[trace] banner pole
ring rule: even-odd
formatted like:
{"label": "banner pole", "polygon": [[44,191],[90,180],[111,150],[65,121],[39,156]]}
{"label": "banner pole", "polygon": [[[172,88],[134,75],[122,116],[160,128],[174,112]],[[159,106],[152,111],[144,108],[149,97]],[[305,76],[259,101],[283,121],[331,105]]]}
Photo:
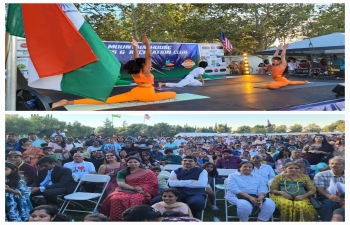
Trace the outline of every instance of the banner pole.
{"label": "banner pole", "polygon": [[16,59],[17,53],[17,37],[10,34],[9,39],[9,50],[8,57],[6,63],[6,73],[7,77],[6,77],[5,98],[5,110],[8,111],[15,111],[16,109],[16,101],[17,79],[17,57]]}

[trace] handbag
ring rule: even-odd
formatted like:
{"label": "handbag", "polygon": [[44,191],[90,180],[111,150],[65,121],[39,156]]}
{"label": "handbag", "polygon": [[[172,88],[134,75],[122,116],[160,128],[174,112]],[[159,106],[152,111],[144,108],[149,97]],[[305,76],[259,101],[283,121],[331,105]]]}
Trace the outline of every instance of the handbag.
{"label": "handbag", "polygon": [[315,209],[319,209],[322,208],[322,203],[313,196],[310,196],[309,199],[311,203]]}

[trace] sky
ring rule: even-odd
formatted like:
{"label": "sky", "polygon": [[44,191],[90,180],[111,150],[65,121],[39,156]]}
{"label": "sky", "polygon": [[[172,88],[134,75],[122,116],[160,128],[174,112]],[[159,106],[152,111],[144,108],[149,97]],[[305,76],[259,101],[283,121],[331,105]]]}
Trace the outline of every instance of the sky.
{"label": "sky", "polygon": [[[156,112],[148,113],[150,120],[144,120],[144,113],[140,112],[126,112],[121,114],[121,118],[113,118],[113,123],[115,127],[122,126],[124,120],[129,125],[135,123],[144,123],[150,125],[163,122],[172,125],[178,125],[182,126],[186,124],[190,126],[205,127],[214,126],[216,122],[219,124],[226,124],[234,129],[243,125],[247,125],[252,127],[256,125],[267,125],[267,120],[270,120],[271,123],[277,126],[282,125],[290,126],[295,124],[299,124],[306,126],[312,123],[315,123],[321,127],[328,125],[338,120],[345,120],[345,114],[335,113],[314,113],[300,114],[272,113],[261,112],[260,114],[252,113],[242,113],[222,112],[214,113],[192,112],[191,113],[185,112]],[[98,114],[88,113],[90,114],[75,114],[71,113],[59,114],[53,114],[53,117],[62,121],[71,122],[78,121],[84,125],[94,127],[102,126],[105,119],[108,118],[112,121],[112,114],[108,114],[99,112]],[[22,117],[29,118],[31,114],[25,114],[21,113]],[[43,116],[47,114],[40,114]]]}

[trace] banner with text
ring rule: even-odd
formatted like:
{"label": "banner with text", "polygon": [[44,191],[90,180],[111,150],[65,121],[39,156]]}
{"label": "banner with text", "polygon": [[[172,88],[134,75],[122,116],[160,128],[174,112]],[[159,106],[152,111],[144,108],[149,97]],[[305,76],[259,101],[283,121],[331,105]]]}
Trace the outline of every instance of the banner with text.
{"label": "banner with text", "polygon": [[[177,77],[181,78],[188,74],[192,70],[197,67],[199,58],[198,44],[178,43],[151,43],[152,63],[152,67],[151,72],[155,78],[164,78]],[[134,59],[133,54],[133,50],[132,45],[128,42],[122,42],[104,41],[105,45],[111,50],[118,60],[122,65],[121,70],[121,80],[130,80],[133,78],[128,74],[127,74],[123,67],[128,61]],[[145,53],[145,45],[140,42],[138,48],[140,57],[144,57]]]}

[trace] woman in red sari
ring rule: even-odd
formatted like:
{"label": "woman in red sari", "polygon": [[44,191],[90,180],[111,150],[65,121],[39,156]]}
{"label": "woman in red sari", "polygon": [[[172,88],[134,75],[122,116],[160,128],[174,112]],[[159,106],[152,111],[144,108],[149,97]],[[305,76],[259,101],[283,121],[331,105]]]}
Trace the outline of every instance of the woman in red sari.
{"label": "woman in red sari", "polygon": [[101,213],[105,215],[110,217],[110,221],[122,221],[122,215],[125,210],[133,206],[144,204],[150,204],[152,198],[156,196],[158,191],[158,180],[156,174],[151,170],[142,168],[141,165],[140,159],[136,157],[129,157],[126,161],[127,168],[118,172],[117,179],[118,187],[115,191],[108,195],[102,204]]}

